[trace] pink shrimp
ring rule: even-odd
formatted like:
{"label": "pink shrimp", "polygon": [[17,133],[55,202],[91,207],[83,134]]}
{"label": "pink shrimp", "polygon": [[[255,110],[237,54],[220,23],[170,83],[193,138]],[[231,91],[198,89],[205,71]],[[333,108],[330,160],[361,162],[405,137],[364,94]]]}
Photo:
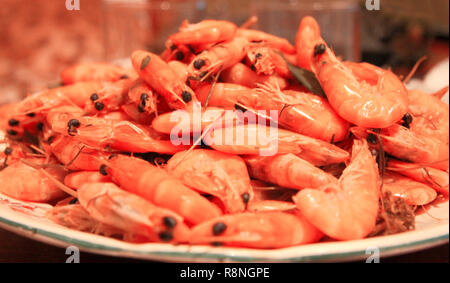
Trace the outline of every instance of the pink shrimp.
{"label": "pink shrimp", "polygon": [[165,98],[170,107],[176,109],[185,108],[187,103],[196,100],[194,93],[187,85],[180,81],[175,71],[164,61],[157,55],[146,51],[139,50],[134,52],[131,56],[134,69],[138,72],[140,78],[144,81],[154,90]]}
{"label": "pink shrimp", "polygon": [[287,40],[261,31],[248,29],[238,29],[236,36],[237,35],[246,38],[250,42],[264,42],[268,46],[272,48],[278,49],[286,53],[290,54],[294,54],[296,51],[295,47]]}
{"label": "pink shrimp", "polygon": [[116,155],[103,162],[107,167],[106,171],[121,188],[125,190],[136,194],[148,200],[158,206],[166,208],[178,213],[191,223],[196,224],[219,216],[222,214],[219,208],[213,204],[196,192],[184,186],[180,180],[170,175],[164,170],[150,164],[143,160],[122,155]]}
{"label": "pink shrimp", "polygon": [[388,169],[399,173],[412,179],[425,184],[433,188],[438,192],[448,196],[449,194],[449,176],[448,172],[447,172],[430,167],[422,166],[418,164],[408,163],[395,160],[390,160],[387,165]]}
{"label": "pink shrimp", "polygon": [[223,216],[198,225],[192,229],[190,239],[190,244],[206,244],[256,248],[280,248],[311,243],[318,241],[323,235],[303,217],[281,212],[265,212],[253,213],[247,212]]}
{"label": "pink shrimp", "polygon": [[430,203],[436,199],[437,195],[436,191],[432,188],[422,183],[413,180],[409,178],[396,173],[386,172],[384,176],[383,186],[382,188],[383,194],[389,191],[393,196],[398,197],[404,199],[407,204],[416,206],[423,205]]}
{"label": "pink shrimp", "polygon": [[250,175],[254,178],[275,184],[283,187],[296,189],[313,188],[317,188],[332,183],[337,183],[337,179],[331,175],[325,172],[306,161],[292,154],[284,154],[271,157],[253,156],[244,157],[248,167]]}
{"label": "pink shrimp", "polygon": [[208,77],[219,72],[233,66],[241,61],[245,55],[245,48],[248,44],[248,42],[245,38],[237,37],[230,41],[216,45],[211,48],[204,51],[198,55],[195,58],[188,67],[189,78],[196,80],[203,80]]}
{"label": "pink shrimp", "polygon": [[155,113],[157,109],[157,96],[152,90],[145,82],[139,79],[134,82],[133,86],[129,89],[128,94],[129,99],[136,105],[138,111],[141,113],[145,112],[149,114]]}
{"label": "pink shrimp", "polygon": [[273,75],[269,76],[263,75],[259,75],[254,72],[246,65],[241,63],[238,63],[233,66],[225,70],[221,73],[221,77],[224,82],[230,83],[237,84],[251,88],[257,87],[262,84],[268,84],[274,87],[276,87],[282,90],[288,88],[289,84],[288,80],[278,75]]}
{"label": "pink shrimp", "polygon": [[[15,162],[11,164],[4,169],[0,171],[0,192],[19,200],[35,202],[52,202],[65,196],[65,193],[63,192],[55,185],[37,167],[44,164],[45,159],[41,158],[24,158],[23,160],[31,164],[36,164],[36,168],[33,167],[20,161]],[[55,178],[62,181],[66,173],[62,167],[55,166],[42,169]]]}
{"label": "pink shrimp", "polygon": [[169,210],[155,206],[143,198],[122,190],[112,183],[87,183],[78,190],[78,198],[81,204],[88,212],[93,219],[119,229],[147,237],[149,240],[156,241],[177,243],[181,243],[186,241],[189,234],[189,229],[183,222],[183,218],[175,213]]}
{"label": "pink shrimp", "polygon": [[92,81],[107,81],[114,82],[124,78],[128,77],[126,70],[118,66],[106,63],[85,63],[83,64],[78,64],[65,69],[61,73],[61,77],[62,81],[65,85],[72,84],[77,82]]}
{"label": "pink shrimp", "polygon": [[377,165],[365,141],[355,140],[352,152],[352,160],[339,179],[338,184],[330,183],[318,189],[306,189],[301,191],[293,198],[299,209],[308,221],[309,221],[320,230],[330,237],[339,240],[347,240],[360,239],[366,237],[375,227],[377,217],[379,209],[380,184]]}
{"label": "pink shrimp", "polygon": [[87,183],[103,183],[112,182],[110,176],[106,176],[96,171],[77,171],[79,172],[74,172],[69,174],[65,176],[64,180],[64,184],[69,187],[75,190],[77,190],[83,185]]}
{"label": "pink shrimp", "polygon": [[174,34],[169,37],[169,41],[176,46],[181,44],[184,45],[200,45],[212,43],[216,43],[220,42],[227,41],[233,38],[235,34],[237,29],[236,25],[232,23],[227,21],[208,20],[204,20],[200,22],[195,24],[190,24],[186,21],[184,21],[180,28],[179,32]]}
{"label": "pink shrimp", "polygon": [[343,150],[338,147],[323,141],[282,129],[276,129],[259,125],[250,124],[248,125],[239,125],[223,128],[213,128],[203,139],[206,144],[217,150],[222,152],[235,154],[258,155],[262,153],[269,155],[291,153],[295,154],[315,165],[322,165],[338,163],[346,161],[349,156],[348,152]]}
{"label": "pink shrimp", "polygon": [[292,79],[293,77],[284,58],[278,53],[266,46],[258,44],[259,45],[250,45],[247,49],[247,54],[245,60],[247,65],[253,69],[259,75],[272,75],[275,73],[287,79]]}
{"label": "pink shrimp", "polygon": [[[366,63],[352,63],[352,67],[350,68],[337,59],[331,50],[320,36],[320,31],[314,31],[315,37],[302,39],[307,40],[314,46],[313,51],[309,48],[299,49],[298,55],[306,58],[310,57],[312,69],[326,94],[331,105],[342,118],[358,126],[372,128],[385,128],[390,126],[402,119],[403,115],[407,112],[408,102],[408,96],[407,91],[404,85],[396,75],[391,72]],[[313,19],[307,18],[302,21],[300,27],[309,28],[313,30],[317,27],[313,24]],[[359,73],[365,73],[361,77]],[[303,21],[307,21],[306,25]],[[366,76],[370,73],[370,77]]]}
{"label": "pink shrimp", "polygon": [[181,152],[174,155],[169,161],[167,165],[168,172],[181,180],[185,185],[204,193],[215,196],[221,200],[225,208],[227,213],[243,212],[246,208],[247,204],[252,200],[253,195],[253,191],[244,161],[240,157],[215,151],[202,149],[198,149],[187,152]]}
{"label": "pink shrimp", "polygon": [[104,113],[117,110],[125,103],[127,99],[129,90],[134,83],[134,80],[128,79],[124,79],[116,82],[110,83],[105,83],[103,88],[95,93],[91,94],[90,99],[86,104],[84,108],[86,114],[94,114],[100,112]]}

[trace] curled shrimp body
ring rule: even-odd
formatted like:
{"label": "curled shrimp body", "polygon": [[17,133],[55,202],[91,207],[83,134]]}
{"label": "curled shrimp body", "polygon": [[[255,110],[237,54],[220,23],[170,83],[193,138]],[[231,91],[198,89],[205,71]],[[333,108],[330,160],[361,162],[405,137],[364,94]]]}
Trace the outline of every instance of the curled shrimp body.
{"label": "curled shrimp body", "polygon": [[193,190],[187,187],[178,179],[170,175],[164,170],[152,165],[145,161],[137,158],[120,155],[115,155],[104,162],[107,166],[107,171],[111,176],[115,183],[119,184],[122,189],[138,195],[158,206],[172,210],[182,216],[191,223],[195,224],[203,222],[221,215],[222,213],[218,207]]}
{"label": "curled shrimp body", "polygon": [[394,160],[390,160],[388,163],[388,168],[398,173],[408,177],[419,182],[421,182],[433,188],[438,192],[448,196],[449,194],[449,176],[448,172],[440,170],[430,167],[422,166],[418,164],[408,163],[400,161]]}
{"label": "curled shrimp body", "polygon": [[164,61],[157,55],[146,51],[139,50],[134,52],[131,56],[132,63],[134,68],[138,73],[140,78],[148,84],[155,91],[163,96],[171,108],[178,109],[185,108],[187,103],[191,101],[195,101],[196,99],[192,90],[182,82],[179,79],[175,71]]}
{"label": "curled shrimp body", "polygon": [[244,158],[247,164],[250,175],[254,178],[288,188],[298,189],[311,188],[317,188],[330,183],[337,183],[337,179],[331,175],[325,172],[306,161],[292,154],[282,154],[271,157],[249,156]]}
{"label": "curled shrimp body", "polygon": [[244,161],[240,157],[211,150],[198,149],[188,152],[181,152],[174,155],[169,161],[166,167],[169,173],[183,181],[184,184],[199,191],[220,198],[227,213],[244,212],[248,203],[253,199],[253,191]]}
{"label": "curled shrimp body", "polygon": [[89,81],[108,81],[112,82],[128,77],[126,70],[118,66],[112,64],[104,63],[86,63],[82,64],[78,64],[65,69],[60,74],[62,82],[66,85],[71,84],[78,82]]}
{"label": "curled shrimp body", "polygon": [[286,39],[266,33],[261,31],[248,29],[239,28],[236,35],[242,37],[246,38],[250,42],[264,42],[268,46],[282,51],[289,54],[295,54],[296,48]]}
{"label": "curled shrimp body", "polygon": [[[20,161],[16,161],[0,171],[0,192],[19,200],[34,202],[50,202],[61,198],[65,196],[65,193],[60,190],[47,176],[38,169],[24,163]],[[62,167],[55,166],[42,169],[55,178],[62,181],[66,173],[65,172]],[[41,158],[26,158],[22,159],[39,166],[44,164],[45,160]]]}
{"label": "curled shrimp body", "polygon": [[[404,85],[396,75],[389,71],[366,63],[352,63],[350,67],[338,60],[334,54],[321,37],[319,36],[311,41],[314,45],[312,53],[310,48],[300,49],[301,56],[311,58],[311,63],[312,69],[326,94],[329,102],[334,109],[341,117],[350,122],[361,127],[380,128],[386,128],[398,122],[408,110],[408,96],[407,91]],[[366,77],[370,72],[370,80]],[[365,74],[360,77],[360,73]],[[308,38],[306,40],[312,40]]]}
{"label": "curled shrimp body", "polygon": [[186,21],[184,21],[180,28],[179,32],[174,34],[169,37],[169,41],[173,44],[177,46],[181,44],[184,45],[200,45],[212,43],[216,43],[232,39],[235,35],[237,28],[236,24],[226,21],[208,20],[204,20],[200,22],[195,24],[190,24]]}
{"label": "curled shrimp body", "polygon": [[238,63],[233,66],[225,70],[221,73],[221,77],[224,82],[229,83],[237,84],[251,88],[255,88],[262,84],[267,84],[273,87],[281,89],[286,89],[289,85],[288,80],[276,74],[268,76],[269,75],[259,75],[252,71],[251,68],[242,63]]}
{"label": "curled shrimp body", "polygon": [[355,140],[352,151],[352,160],[348,166],[344,171],[337,184],[331,183],[324,186],[318,189],[306,189],[301,191],[293,198],[299,209],[308,221],[331,238],[339,240],[347,240],[360,239],[366,237],[375,227],[377,217],[379,209],[380,184],[378,174],[378,169],[375,160],[370,151],[366,141]]}
{"label": "curled shrimp body", "polygon": [[175,213],[169,210],[155,206],[143,198],[122,190],[112,183],[87,183],[78,190],[78,198],[81,204],[88,212],[91,217],[100,222],[125,231],[144,236],[153,241],[170,242],[174,243],[185,242],[189,233],[189,229],[183,222],[183,218]]}
{"label": "curled shrimp body", "polygon": [[188,67],[189,78],[197,80],[205,79],[207,77],[233,66],[241,61],[245,56],[245,49],[249,42],[244,38],[236,37],[230,41],[216,45],[204,51],[195,57],[195,58]]}
{"label": "curled shrimp body", "polygon": [[436,191],[428,185],[415,181],[409,178],[396,173],[388,172],[384,176],[383,186],[382,188],[383,194],[390,192],[393,196],[398,197],[404,199],[407,204],[415,206],[424,205],[430,203],[436,199],[437,195]]}
{"label": "curled shrimp body", "polygon": [[195,226],[192,230],[190,237],[190,244],[221,244],[227,246],[232,246],[254,248],[279,248],[310,243],[318,240],[323,236],[320,232],[304,218],[300,216],[281,212],[265,212],[253,213],[248,212],[230,215],[226,215]]}

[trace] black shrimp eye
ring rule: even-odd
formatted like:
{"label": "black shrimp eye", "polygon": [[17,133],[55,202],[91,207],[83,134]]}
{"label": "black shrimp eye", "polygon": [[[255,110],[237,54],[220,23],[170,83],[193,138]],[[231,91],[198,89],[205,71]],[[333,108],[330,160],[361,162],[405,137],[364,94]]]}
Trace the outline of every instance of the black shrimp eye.
{"label": "black shrimp eye", "polygon": [[19,133],[17,131],[9,129],[8,131],[7,129],[7,134],[11,136],[15,136]]}
{"label": "black shrimp eye", "polygon": [[101,102],[96,102],[94,105],[96,110],[98,111],[102,111],[104,109],[105,105]]}
{"label": "black shrimp eye", "polygon": [[127,75],[122,75],[120,78],[120,80],[127,79],[130,77]]}
{"label": "black shrimp eye", "polygon": [[71,119],[70,121],[69,119],[68,125],[69,129],[76,128],[80,127],[81,125],[81,123],[76,119]]}
{"label": "black shrimp eye", "polygon": [[159,234],[159,238],[164,242],[168,242],[172,240],[173,238],[173,234],[169,231],[164,231],[160,233]]}
{"label": "black shrimp eye", "polygon": [[167,216],[163,218],[164,227],[165,225],[168,228],[173,228],[177,225],[177,221],[174,217],[168,216]]}
{"label": "black shrimp eye", "polygon": [[234,105],[234,106],[236,110],[243,112],[245,112],[248,110],[243,107],[237,104]]}
{"label": "black shrimp eye", "polygon": [[36,126],[37,131],[41,132],[43,130],[44,124],[41,122],[39,122]]}
{"label": "black shrimp eye", "polygon": [[21,123],[17,120],[15,119],[11,119],[8,121],[8,125],[12,127],[17,126]]}
{"label": "black shrimp eye", "polygon": [[47,140],[47,143],[50,144],[54,141],[55,137],[54,136],[50,136]]}
{"label": "black shrimp eye", "polygon": [[7,155],[11,155],[13,151],[14,150],[10,147],[6,147],[4,151],[4,154]]}
{"label": "black shrimp eye", "polygon": [[218,223],[214,224],[213,229],[213,235],[217,236],[218,235],[222,234],[227,228],[226,224],[222,222],[216,222]]}
{"label": "black shrimp eye", "polygon": [[256,59],[259,59],[263,57],[264,56],[260,53],[257,53],[255,56]]}
{"label": "black shrimp eye", "polygon": [[107,170],[107,166],[103,164],[103,165],[100,166],[99,171],[101,175],[106,176],[108,175],[107,171],[105,170]]}
{"label": "black shrimp eye", "polygon": [[26,116],[31,117],[35,117],[36,114],[32,112],[27,114],[26,115]]}
{"label": "black shrimp eye", "polygon": [[149,99],[149,98],[148,94],[144,93],[142,93],[140,97],[141,102],[142,101],[145,101]]}
{"label": "black shrimp eye", "polygon": [[90,97],[91,102],[92,101],[95,101],[99,99],[99,95],[97,93],[93,93]]}
{"label": "black shrimp eye", "polygon": [[250,200],[250,196],[249,193],[243,193],[241,196],[244,203],[247,204],[248,204],[249,200]]}
{"label": "black shrimp eye", "polygon": [[403,121],[402,126],[403,126],[409,129],[410,128],[410,124],[413,122],[413,118],[411,114],[410,113],[406,113],[403,117]]}
{"label": "black shrimp eye", "polygon": [[314,56],[320,55],[324,53],[326,50],[326,46],[323,44],[319,44],[314,47]]}
{"label": "black shrimp eye", "polygon": [[184,60],[185,56],[183,52],[179,51],[175,54],[175,56],[176,60],[180,61]]}
{"label": "black shrimp eye", "polygon": [[195,69],[200,70],[206,63],[206,61],[202,59],[197,59],[199,60],[194,61],[193,65]]}
{"label": "black shrimp eye", "polygon": [[182,96],[183,101],[187,103],[191,101],[192,99],[192,95],[187,91],[183,91]]}
{"label": "black shrimp eye", "polygon": [[145,112],[145,110],[143,106],[142,105],[138,105],[138,112],[141,113]]}
{"label": "black shrimp eye", "polygon": [[110,160],[116,157],[118,155],[116,154],[111,154],[108,158],[108,160]]}
{"label": "black shrimp eye", "polygon": [[369,134],[368,135],[366,139],[368,143],[369,142],[371,144],[377,144],[378,140],[376,136],[377,135],[375,135],[371,133]]}

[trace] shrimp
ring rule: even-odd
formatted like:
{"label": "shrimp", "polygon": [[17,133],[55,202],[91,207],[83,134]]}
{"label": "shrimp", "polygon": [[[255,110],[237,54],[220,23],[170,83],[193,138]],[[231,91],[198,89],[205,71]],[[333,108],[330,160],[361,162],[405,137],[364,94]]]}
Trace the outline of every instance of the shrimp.
{"label": "shrimp", "polygon": [[203,80],[211,75],[218,73],[220,70],[224,70],[240,62],[245,56],[245,49],[249,42],[245,38],[237,37],[230,41],[216,45],[209,49],[204,51],[195,57],[195,58],[188,67],[188,77],[197,80]]}
{"label": "shrimp", "polygon": [[432,188],[422,183],[413,180],[407,177],[395,173],[389,172],[384,173],[382,192],[384,194],[389,191],[393,196],[398,197],[404,199],[407,204],[415,206],[424,205],[430,203],[436,199],[437,195],[436,191]]}
{"label": "shrimp", "polygon": [[186,21],[184,21],[180,28],[179,32],[174,34],[169,37],[169,41],[173,44],[177,46],[181,44],[184,45],[199,45],[215,43],[231,40],[235,35],[237,28],[236,24],[226,21],[208,20],[204,20],[200,22],[195,24],[190,24]]}
{"label": "shrimp", "polygon": [[261,31],[248,29],[241,29],[243,28],[237,30],[236,36],[244,37],[250,42],[264,42],[268,46],[272,48],[277,49],[289,54],[293,54],[296,53],[296,48],[287,40]]}
{"label": "shrimp", "polygon": [[155,113],[157,106],[157,96],[152,90],[145,82],[139,79],[134,82],[133,86],[129,89],[128,94],[129,99],[137,105],[137,110],[141,113],[145,112],[149,114]]}
{"label": "shrimp", "polygon": [[75,190],[77,190],[83,185],[87,183],[103,183],[112,182],[110,176],[106,176],[97,171],[80,171],[76,172],[70,173],[64,177],[64,184],[69,187]]}
{"label": "shrimp", "polygon": [[119,236],[121,239],[126,232],[122,230],[113,227],[99,222],[93,219],[86,210],[79,204],[69,204],[67,205],[58,205],[54,207],[49,211],[47,213],[46,217],[55,223],[61,225],[70,229],[73,229],[84,232],[92,233],[109,237]]}
{"label": "shrimp", "polygon": [[86,145],[97,148],[112,148],[118,150],[130,152],[155,152],[172,154],[185,149],[174,145],[168,140],[164,140],[162,136],[151,128],[128,121],[109,120],[100,118],[90,117],[79,117],[70,115],[64,118],[60,118],[51,124],[53,130],[58,130],[60,134],[67,134],[74,137],[79,141]]}
{"label": "shrimp", "polygon": [[67,169],[75,170],[97,171],[102,164],[99,160],[101,158],[106,158],[109,154],[87,147],[72,137],[68,136],[58,135],[56,136],[50,136],[47,142],[51,152],[59,161],[65,165]]}
{"label": "shrimp", "polygon": [[413,121],[408,125],[412,131],[420,133],[426,136],[434,137],[439,139],[443,142],[449,144],[449,105],[441,100],[437,97],[415,90],[409,90],[408,93],[409,102],[408,112]]}
{"label": "shrimp", "polygon": [[[300,48],[299,52],[306,58],[310,57],[312,69],[326,94],[329,102],[336,112],[344,119],[358,126],[370,128],[385,128],[390,126],[401,120],[408,109],[408,94],[404,85],[396,75],[391,72],[367,63],[353,63],[351,68],[339,61],[331,50],[320,36],[313,38],[304,38],[303,41],[310,40],[314,47],[313,51],[308,48]],[[314,30],[313,20],[309,19],[303,20],[300,26],[305,26]],[[310,24],[304,24],[303,21],[308,21]],[[370,72],[370,80],[366,77]],[[320,31],[316,31],[313,33],[320,33]],[[358,75],[361,73],[365,75]]]}
{"label": "shrimp", "polygon": [[298,28],[296,39],[296,45],[297,63],[296,65],[307,70],[312,70],[311,54],[313,54],[315,45],[314,46],[314,42],[320,37],[321,33],[320,27],[315,19],[311,16],[307,16],[302,19]]}
{"label": "shrimp", "polygon": [[183,218],[177,214],[169,210],[162,208],[156,206],[142,198],[122,190],[112,183],[87,183],[78,190],[78,198],[80,203],[88,212],[91,217],[97,221],[125,231],[144,236],[153,241],[180,243],[185,242],[189,234],[189,229],[183,222]]}
{"label": "shrimp", "polygon": [[117,82],[109,83],[105,83],[103,88],[95,93],[91,94],[90,99],[86,104],[84,108],[86,114],[92,114],[100,112],[104,113],[117,110],[126,102],[128,96],[127,95],[130,89],[134,83],[134,80],[128,79],[123,79]]}
{"label": "shrimp", "polygon": [[215,149],[222,152],[235,154],[258,155],[262,152],[280,154],[293,153],[317,166],[345,162],[348,158],[350,154],[338,147],[323,141],[282,129],[278,129],[259,125],[250,124],[248,125],[239,125],[223,128],[214,128],[202,139],[206,144]]}
{"label": "shrimp", "polygon": [[308,222],[304,217],[281,212],[264,212],[254,213],[247,212],[230,215],[226,215],[195,226],[191,231],[190,244],[206,244],[231,246],[253,248],[280,248],[311,243],[318,241],[322,236],[321,232]]}
{"label": "shrimp", "polygon": [[293,79],[292,73],[290,71],[286,62],[282,56],[270,48],[266,46],[258,44],[259,45],[250,45],[247,49],[247,54],[245,58],[246,64],[259,75],[272,75],[275,73],[287,79]]}
{"label": "shrimp", "polygon": [[330,142],[338,142],[343,140],[348,136],[349,130],[349,125],[346,121],[339,117],[326,100],[313,94],[293,91],[282,91],[267,85],[260,86],[260,88],[252,90],[242,86],[231,84],[221,83],[217,83],[212,91],[210,86],[203,86],[196,90],[196,94],[199,100],[203,103],[209,98],[209,105],[227,108],[234,108],[236,104],[240,104],[253,110],[278,110],[278,123],[285,128],[300,134],[308,135],[308,136]]}
{"label": "shrimp", "polygon": [[103,162],[107,166],[106,171],[112,178],[115,183],[119,184],[122,189],[138,195],[158,206],[169,209],[179,214],[191,223],[196,224],[203,222],[221,215],[222,213],[218,207],[196,192],[184,186],[182,182],[176,178],[170,175],[164,170],[152,165],[145,161],[137,158],[120,155],[116,155]]}
{"label": "shrimp", "polygon": [[387,165],[388,169],[408,177],[414,180],[425,184],[433,188],[438,192],[448,196],[449,194],[449,176],[448,172],[447,172],[430,167],[422,166],[418,164],[407,163],[395,160],[390,160]]}
{"label": "shrimp", "polygon": [[120,67],[112,64],[104,63],[86,63],[82,64],[78,64],[65,69],[61,72],[60,76],[63,84],[67,85],[79,82],[92,81],[108,81],[113,82],[117,81],[121,79],[128,78],[127,71]]}
{"label": "shrimp", "polygon": [[187,152],[180,152],[174,155],[169,161],[166,167],[169,173],[178,178],[187,186],[207,194],[215,196],[221,200],[225,208],[227,213],[244,212],[248,203],[253,199],[253,192],[245,163],[240,157],[215,151],[203,149],[198,149]]}
{"label": "shrimp", "polygon": [[225,70],[221,73],[221,77],[224,82],[229,83],[237,84],[251,88],[259,87],[258,85],[268,84],[274,87],[278,87],[282,90],[288,88],[289,84],[288,80],[280,76],[275,74],[270,76],[263,75],[259,75],[254,72],[246,65],[241,63],[238,63]]}
{"label": "shrimp", "polygon": [[81,82],[40,92],[29,96],[17,104],[14,110],[14,115],[23,115],[28,114],[33,115],[53,108],[58,106],[67,105],[74,105],[83,108],[90,100],[91,95],[97,92],[103,88],[105,84],[101,82],[95,82],[92,81],[88,82]]}
{"label": "shrimp", "polygon": [[400,159],[419,164],[427,164],[427,166],[446,171],[448,170],[449,150],[448,145],[437,138],[423,135],[416,133],[401,125],[396,124],[392,126],[381,130],[378,134],[369,129],[355,127],[350,130],[356,137],[370,140],[371,144],[371,147],[377,148],[380,146],[376,135],[379,135],[384,151]]}
{"label": "shrimp", "polygon": [[331,238],[339,240],[351,240],[365,238],[375,227],[376,221],[379,209],[380,185],[377,165],[374,158],[371,154],[366,141],[362,140],[355,140],[352,151],[352,158],[350,163],[344,171],[337,184],[331,183],[325,185],[317,189],[306,189],[301,191],[293,197],[294,201],[299,209],[308,221]]}
{"label": "shrimp", "polygon": [[185,108],[187,103],[197,100],[196,99],[193,92],[187,85],[180,81],[175,71],[164,61],[157,55],[146,51],[139,50],[134,52],[131,56],[132,63],[134,68],[138,73],[140,78],[148,84],[151,88],[164,97],[171,108],[177,109],[181,109]]}
{"label": "shrimp", "polygon": [[306,161],[292,154],[282,154],[270,157],[254,156],[244,157],[244,159],[248,167],[249,172],[252,177],[257,179],[275,184],[283,187],[295,189],[316,188],[332,183],[337,183],[337,179],[331,175],[325,172]]}
{"label": "shrimp", "polygon": [[[62,198],[66,195],[55,185],[40,170],[20,161],[24,161],[31,164],[36,164],[36,167],[44,164],[45,159],[39,158],[24,158],[19,161],[17,161],[0,171],[0,192],[13,198],[25,201],[47,203]],[[66,173],[65,172],[62,167],[54,166],[42,169],[55,178],[62,181]]]}

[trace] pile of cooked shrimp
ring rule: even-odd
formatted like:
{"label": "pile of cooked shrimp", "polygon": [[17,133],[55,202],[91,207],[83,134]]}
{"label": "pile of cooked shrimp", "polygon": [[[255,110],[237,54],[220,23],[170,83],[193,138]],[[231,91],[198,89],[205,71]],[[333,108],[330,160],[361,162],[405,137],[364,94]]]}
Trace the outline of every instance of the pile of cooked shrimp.
{"label": "pile of cooked shrimp", "polygon": [[[36,93],[15,104],[2,106],[0,112],[1,152],[0,193],[19,200],[53,204],[47,218],[69,228],[138,243],[157,242],[257,248],[281,248],[317,242],[325,239],[344,240],[360,239],[381,233],[394,222],[389,218],[415,211],[449,193],[449,106],[440,100],[448,88],[432,94],[406,89],[404,81],[392,72],[367,63],[345,62],[337,57],[321,36],[320,28],[312,17],[304,17],[299,25],[295,46],[285,39],[252,28],[254,17],[240,27],[228,21],[207,20],[194,24],[184,21],[179,30],[168,39],[165,51],[159,55],[140,50],[131,54],[132,68],[103,63],[78,64],[61,72],[62,86]],[[251,138],[266,134],[277,128],[275,153],[265,154],[274,143],[250,142]],[[174,143],[181,133],[173,131],[177,126],[187,135],[190,143]],[[221,143],[230,133],[241,133],[245,139]],[[194,111],[200,107],[199,127],[191,127]],[[259,123],[240,119],[249,112],[257,115]],[[414,229],[414,222],[408,221],[402,231]],[[263,115],[263,110],[277,113],[276,122],[269,114]],[[183,119],[173,119],[179,111],[186,114]],[[237,114],[233,117],[225,116],[225,111]]]}

